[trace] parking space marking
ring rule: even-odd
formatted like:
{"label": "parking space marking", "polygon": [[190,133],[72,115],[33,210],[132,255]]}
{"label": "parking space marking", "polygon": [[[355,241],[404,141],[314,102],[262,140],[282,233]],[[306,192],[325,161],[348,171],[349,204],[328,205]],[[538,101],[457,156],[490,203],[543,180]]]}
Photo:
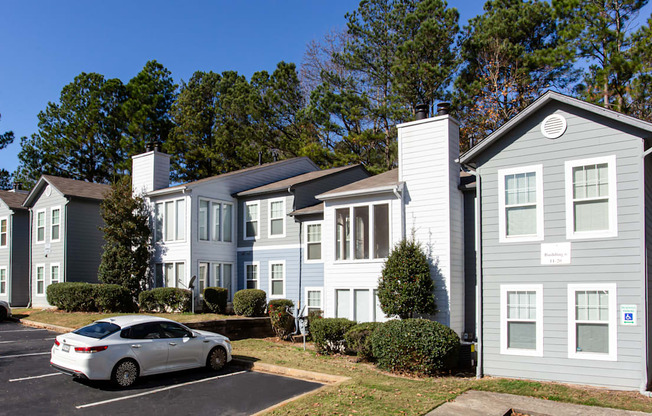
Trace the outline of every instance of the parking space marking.
{"label": "parking space marking", "polygon": [[245,373],[249,373],[248,369],[243,371],[241,371],[229,374],[202,379],[179,384],[178,385],[170,386],[141,393],[97,402],[76,406],[77,409],[92,407],[115,402],[121,401],[153,394],[160,392],[169,390],[189,385],[215,380]]}
{"label": "parking space marking", "polygon": [[47,331],[47,329],[22,329],[18,330],[0,330],[0,334],[11,332],[23,332],[42,331]]}
{"label": "parking space marking", "polygon": [[49,351],[48,352],[34,353],[24,354],[16,355],[0,356],[0,359],[12,358],[16,358],[30,356],[42,355],[51,354],[51,352]]}
{"label": "parking space marking", "polygon": [[11,343],[18,342],[16,341],[0,341],[0,344]]}
{"label": "parking space marking", "polygon": [[11,382],[15,382],[24,381],[28,380],[41,378],[54,376],[59,375],[63,375],[63,373],[62,373],[56,372],[58,373],[52,373],[43,375],[28,377],[21,378],[15,379],[11,379],[7,381]]}

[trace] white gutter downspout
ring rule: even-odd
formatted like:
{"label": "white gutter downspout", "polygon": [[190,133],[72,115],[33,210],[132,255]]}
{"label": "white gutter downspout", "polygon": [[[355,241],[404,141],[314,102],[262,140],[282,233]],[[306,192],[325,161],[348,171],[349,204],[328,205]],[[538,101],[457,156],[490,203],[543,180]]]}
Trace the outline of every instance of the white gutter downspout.
{"label": "white gutter downspout", "polygon": [[403,193],[404,183],[400,183],[402,184],[397,185],[393,190],[394,195],[400,200],[401,210],[401,240],[405,240],[406,236],[405,214],[404,191]]}

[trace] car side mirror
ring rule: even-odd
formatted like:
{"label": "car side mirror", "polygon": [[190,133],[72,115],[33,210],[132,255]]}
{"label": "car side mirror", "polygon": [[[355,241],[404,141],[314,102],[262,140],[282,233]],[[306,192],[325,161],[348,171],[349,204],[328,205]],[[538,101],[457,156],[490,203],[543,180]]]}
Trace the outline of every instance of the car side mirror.
{"label": "car side mirror", "polygon": [[198,335],[199,334],[193,331],[191,331],[190,336],[192,338],[196,338]]}

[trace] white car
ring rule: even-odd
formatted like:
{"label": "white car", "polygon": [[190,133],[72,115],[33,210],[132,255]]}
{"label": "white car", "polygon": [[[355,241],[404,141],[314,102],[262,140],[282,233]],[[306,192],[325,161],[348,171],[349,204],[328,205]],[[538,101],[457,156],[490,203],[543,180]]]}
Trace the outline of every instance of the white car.
{"label": "white car", "polygon": [[12,316],[11,308],[7,301],[0,301],[0,321],[2,321]]}
{"label": "white car", "polygon": [[130,315],[100,320],[72,332],[57,336],[51,351],[51,366],[64,374],[91,380],[111,380],[119,386],[127,387],[133,384],[139,376],[143,376],[205,366],[217,371],[232,360],[232,348],[229,339],[221,335],[206,331],[192,330],[181,324],[168,319],[142,315]]}

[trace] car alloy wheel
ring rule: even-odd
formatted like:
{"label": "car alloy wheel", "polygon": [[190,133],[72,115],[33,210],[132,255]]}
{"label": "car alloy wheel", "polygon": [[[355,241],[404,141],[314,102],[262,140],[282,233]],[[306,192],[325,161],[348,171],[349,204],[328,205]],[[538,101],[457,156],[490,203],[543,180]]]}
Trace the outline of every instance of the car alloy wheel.
{"label": "car alloy wheel", "polygon": [[220,347],[215,347],[210,353],[208,359],[208,366],[213,370],[219,370],[223,368],[226,363],[226,353],[224,349]]}
{"label": "car alloy wheel", "polygon": [[119,363],[115,368],[113,374],[113,381],[121,387],[128,387],[132,385],[136,380],[138,374],[138,370],[137,366],[135,362],[131,360],[126,360]]}

